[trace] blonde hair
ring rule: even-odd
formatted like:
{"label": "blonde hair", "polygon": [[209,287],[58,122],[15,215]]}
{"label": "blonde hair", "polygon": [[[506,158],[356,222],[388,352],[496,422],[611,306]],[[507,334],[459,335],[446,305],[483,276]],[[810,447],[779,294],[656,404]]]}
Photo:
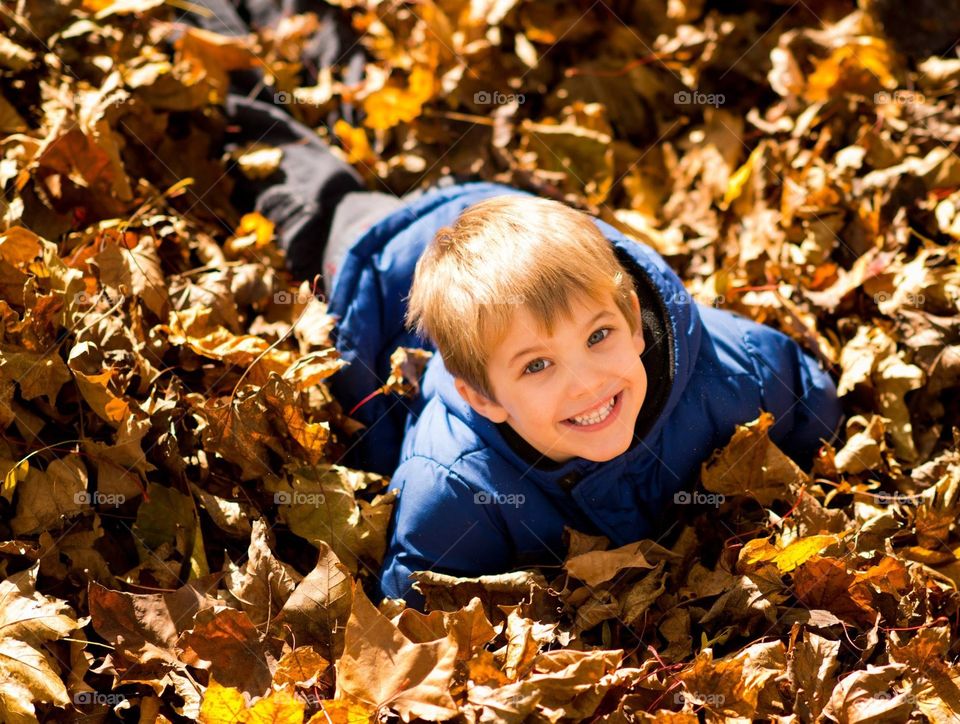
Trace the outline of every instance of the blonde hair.
{"label": "blonde hair", "polygon": [[589,216],[558,201],[525,195],[511,194],[488,198],[464,210],[453,225],[439,229],[417,262],[406,314],[407,329],[433,341],[450,373],[495,402],[487,372],[491,351],[503,340],[518,304],[526,308],[542,330],[552,336],[558,315],[572,317],[571,300],[585,295],[603,304],[612,296],[634,335],[639,323],[633,312],[630,295],[634,280],[616,258],[613,247]]}

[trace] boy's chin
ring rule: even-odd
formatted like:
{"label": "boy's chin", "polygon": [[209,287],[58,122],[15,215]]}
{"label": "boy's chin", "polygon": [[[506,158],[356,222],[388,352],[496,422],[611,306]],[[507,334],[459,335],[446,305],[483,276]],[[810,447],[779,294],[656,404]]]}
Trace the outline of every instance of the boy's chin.
{"label": "boy's chin", "polygon": [[622,449],[617,449],[611,452],[597,453],[586,453],[584,456],[585,459],[595,462],[607,462],[621,455],[629,449],[629,445],[627,445],[622,447]]}
{"label": "boy's chin", "polygon": [[603,451],[582,450],[574,451],[561,455],[545,453],[540,451],[545,457],[557,463],[565,463],[576,458],[600,463],[609,461],[617,457],[627,451],[630,447],[628,443],[619,450],[615,449]]}
{"label": "boy's chin", "polygon": [[636,420],[630,425],[631,433],[630,438],[619,445],[609,448],[593,450],[585,450],[582,455],[583,458],[594,462],[607,462],[623,454],[629,450],[634,442],[632,432],[635,428]]}

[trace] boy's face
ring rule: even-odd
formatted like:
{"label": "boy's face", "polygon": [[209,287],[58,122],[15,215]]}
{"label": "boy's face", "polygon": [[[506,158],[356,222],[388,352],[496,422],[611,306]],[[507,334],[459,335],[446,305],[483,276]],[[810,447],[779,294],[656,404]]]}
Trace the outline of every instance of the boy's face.
{"label": "boy's face", "polygon": [[610,460],[628,449],[633,439],[635,423],[646,393],[647,379],[640,355],[645,349],[637,295],[631,291],[633,309],[637,322],[637,332],[632,335],[626,320],[611,296],[604,305],[584,296],[572,302],[572,319],[558,318],[552,338],[539,329],[528,311],[519,305],[506,336],[491,354],[488,374],[493,393],[499,402],[493,402],[456,377],[455,385],[461,396],[480,414],[494,422],[506,422],[525,440],[551,460],[562,463],[576,456],[598,462]]}

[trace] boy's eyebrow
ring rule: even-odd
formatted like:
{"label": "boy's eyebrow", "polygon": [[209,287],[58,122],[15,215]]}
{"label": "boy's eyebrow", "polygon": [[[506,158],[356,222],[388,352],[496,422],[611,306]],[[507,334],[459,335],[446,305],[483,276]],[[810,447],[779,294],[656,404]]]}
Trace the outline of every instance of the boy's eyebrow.
{"label": "boy's eyebrow", "polygon": [[[512,366],[517,359],[527,354],[537,351],[541,346],[532,346],[520,351],[513,355],[513,356],[508,363],[508,366]],[[586,323],[585,328],[589,328],[599,320],[605,317],[613,317],[614,315],[608,310],[602,310]]]}

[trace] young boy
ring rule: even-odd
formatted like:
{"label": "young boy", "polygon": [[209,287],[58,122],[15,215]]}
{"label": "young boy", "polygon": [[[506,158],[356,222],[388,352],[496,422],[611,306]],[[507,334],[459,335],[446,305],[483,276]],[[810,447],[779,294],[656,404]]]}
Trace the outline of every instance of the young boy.
{"label": "young boy", "polygon": [[[615,546],[655,535],[676,492],[693,487],[704,459],[729,440],[736,424],[749,422],[764,408],[777,417],[770,437],[800,464],[808,468],[822,438],[831,440],[841,416],[833,380],[787,336],[735,314],[693,303],[679,279],[653,250],[625,237],[610,226],[565,205],[498,184],[468,183],[433,190],[372,226],[348,252],[336,281],[330,311],[341,316],[336,346],[352,364],[330,379],[335,394],[348,405],[365,389],[375,389],[390,353],[399,344],[437,350],[425,369],[421,394],[412,402],[374,398],[354,416],[370,426],[356,446],[354,464],[367,469],[395,467],[390,486],[399,490],[381,577],[381,593],[423,610],[423,596],[411,587],[410,572],[428,570],[464,576],[498,573],[538,563],[557,565],[563,558],[563,526],[609,537]],[[395,459],[401,420],[404,433],[399,458]]]}
{"label": "young boy", "polygon": [[[730,313],[692,304],[680,281],[654,251],[625,237],[608,225],[566,207],[502,185],[443,179],[444,185],[398,198],[382,191],[367,191],[358,173],[334,156],[313,130],[294,121],[283,109],[283,94],[268,92],[259,71],[233,73],[226,111],[231,123],[229,144],[258,141],[284,150],[279,170],[266,180],[237,179],[238,206],[251,204],[273,221],[290,271],[301,280],[321,273],[332,313],[340,318],[332,336],[347,366],[329,379],[332,393],[366,427],[350,445],[342,464],[393,476],[390,486],[400,490],[383,567],[381,592],[422,609],[422,596],[410,587],[409,572],[425,569],[464,575],[501,572],[531,563],[561,563],[563,525],[608,536],[617,546],[655,534],[673,494],[694,484],[703,460],[763,408],[777,416],[770,437],[802,465],[808,465],[821,437],[830,437],[841,417],[832,380],[786,336]],[[327,8],[320,36],[304,48],[305,86],[316,81],[316,69],[340,59],[348,84],[360,81],[365,58],[339,8]],[[185,13],[184,20],[217,32],[244,36],[249,30],[241,15],[264,27],[280,16],[264,3],[197,0],[211,12]],[[416,399],[372,396],[390,375],[390,354],[399,346],[435,349]],[[342,107],[348,121],[358,125],[349,106]],[[409,294],[411,327],[405,328]]]}

